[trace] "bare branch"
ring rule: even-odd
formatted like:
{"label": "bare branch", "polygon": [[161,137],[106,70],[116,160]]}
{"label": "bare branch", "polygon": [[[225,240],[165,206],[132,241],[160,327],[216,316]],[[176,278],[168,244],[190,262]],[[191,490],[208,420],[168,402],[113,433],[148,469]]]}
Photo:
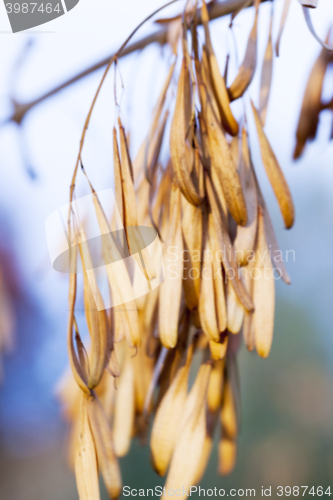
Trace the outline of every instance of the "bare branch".
{"label": "bare branch", "polygon": [[[49,98],[53,96],[62,90],[79,81],[85,77],[106,66],[115,55],[114,53],[84,70],[38,98],[29,102],[21,103],[13,99],[14,111],[8,122],[13,121],[20,124],[29,110]],[[126,47],[119,53],[118,58],[131,54],[148,46],[154,43],[165,44],[167,40],[167,28],[163,27],[155,32]],[[243,6],[248,1],[240,0],[226,0],[219,3],[213,3],[210,9],[210,19],[213,20],[230,14]],[[198,17],[201,23],[200,12],[198,12]]]}

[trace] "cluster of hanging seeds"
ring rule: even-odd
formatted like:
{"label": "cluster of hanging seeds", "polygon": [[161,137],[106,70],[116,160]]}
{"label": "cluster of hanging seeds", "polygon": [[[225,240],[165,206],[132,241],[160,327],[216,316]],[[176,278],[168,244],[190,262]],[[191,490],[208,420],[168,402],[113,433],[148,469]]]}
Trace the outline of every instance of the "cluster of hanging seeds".
{"label": "cluster of hanging seeds", "polygon": [[[70,460],[75,469],[80,500],[99,500],[99,471],[103,477],[110,499],[120,496],[122,484],[118,458],[128,453],[133,436],[150,445],[153,468],[158,474],[166,477],[166,489],[186,488],[199,482],[205,470],[210,454],[215,430],[219,432],[219,472],[223,475],[229,474],[235,465],[239,419],[239,387],[237,373],[237,353],[243,338],[247,348],[265,358],[269,355],[273,336],[276,272],[286,283],[290,282],[281,256],[265,201],[257,179],[249,144],[247,119],[236,120],[230,103],[243,96],[252,80],[257,67],[257,32],[259,1],[255,0],[255,16],[243,62],[236,77],[229,87],[220,72],[209,30],[209,13],[204,0],[200,10],[187,8],[181,17],[171,20],[168,40],[177,60],[171,67],[155,107],[148,135],[132,165],[127,142],[127,137],[120,115],[113,133],[115,196],[130,255],[134,255],[142,245],[140,227],[153,226],[159,234],[164,255],[165,279],[161,286],[142,297],[128,301],[127,292],[131,287],[131,274],[124,258],[122,245],[115,238],[115,219],[108,220],[98,196],[90,183],[94,208],[103,239],[102,244],[111,295],[117,298],[117,306],[106,311],[95,274],[83,224],[72,210],[69,214],[69,235],[72,243],[69,300],[68,347],[73,377],[66,375],[58,389],[66,417],[71,423]],[[287,183],[263,128],[267,108],[272,68],[272,39],[270,33],[262,71],[259,111],[252,105],[255,127],[253,131],[259,142],[262,161],[277,200],[286,229],[294,223],[294,209]],[[84,348],[75,316],[75,304],[77,292],[77,258],[82,263],[85,315],[90,337],[90,347]],[[156,276],[153,255],[142,251],[142,271],[149,283]],[[169,116],[171,120],[169,144],[170,158],[163,165],[160,155]],[[71,187],[71,202],[85,134],[90,118],[90,112],[84,129],[80,152]],[[198,37],[198,22],[203,24],[204,37]],[[129,228],[138,228],[133,237],[129,238]],[[189,382],[193,374],[194,382],[189,391]],[[174,108],[170,107],[175,88]],[[176,73],[179,83],[173,85]],[[109,262],[118,262],[116,269]]]}

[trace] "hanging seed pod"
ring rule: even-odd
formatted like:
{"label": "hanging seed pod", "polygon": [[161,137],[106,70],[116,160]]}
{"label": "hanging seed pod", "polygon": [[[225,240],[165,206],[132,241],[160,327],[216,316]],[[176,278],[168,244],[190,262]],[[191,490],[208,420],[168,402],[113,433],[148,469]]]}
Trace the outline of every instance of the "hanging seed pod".
{"label": "hanging seed pod", "polygon": [[182,421],[177,438],[177,442],[171,462],[170,467],[165,486],[166,490],[180,488],[188,488],[193,484],[200,466],[200,458],[204,448],[206,431],[205,404],[211,370],[211,363],[204,363],[200,367],[196,380],[187,398]]}
{"label": "hanging seed pod", "polygon": [[[255,331],[254,316],[252,311],[245,311],[244,315],[243,328],[243,333],[244,341],[246,346],[249,351],[253,351],[255,347]],[[246,288],[253,301],[253,287],[254,283],[253,276],[254,278],[253,270],[255,267],[255,258],[252,258],[247,265],[247,266],[242,268],[242,274]]]}
{"label": "hanging seed pod", "polygon": [[221,255],[224,269],[228,279],[230,279],[237,295],[240,301],[248,311],[253,309],[253,304],[251,298],[250,298],[240,277],[237,266],[235,253],[228,234],[225,230],[226,226],[226,222],[221,219],[222,213],[219,211],[215,195],[208,175],[206,178],[206,185],[207,193],[213,217],[215,237],[218,239],[220,249],[222,249]]}
{"label": "hanging seed pod", "polygon": [[[319,115],[322,109],[322,104],[321,100],[324,80],[327,70],[328,65],[333,61],[333,54],[324,49],[323,48],[312,69],[308,80],[303,99],[302,106],[296,132],[296,145],[293,155],[294,159],[299,158],[303,152],[306,142],[312,140],[316,137],[319,120]],[[327,37],[328,40],[330,31]]]}
{"label": "hanging seed pod", "polygon": [[207,422],[206,423],[206,433],[204,445],[200,459],[199,465],[196,474],[193,484],[199,484],[206,470],[211,453],[213,445],[213,436],[217,419],[217,415],[208,412],[206,418]]}
{"label": "hanging seed pod", "polygon": [[212,253],[212,265],[213,279],[215,302],[216,315],[217,319],[217,324],[219,333],[224,332],[227,327],[227,314],[225,294],[224,287],[224,278],[221,259],[219,255],[219,250],[218,241],[215,234],[214,225],[212,214],[208,214],[208,238],[210,242]]}
{"label": "hanging seed pod", "polygon": [[221,360],[215,361],[212,366],[212,370],[209,383],[207,397],[207,402],[208,408],[210,412],[214,413],[218,412],[222,404],[223,385],[224,375],[224,361],[222,358]]}
{"label": "hanging seed pod", "polygon": [[188,379],[193,353],[193,346],[191,346],[188,351],[185,364],[179,368],[176,375],[164,396],[158,408],[154,421],[150,443],[151,451],[152,463],[155,470],[159,475],[164,476],[169,465],[174,448],[176,444],[180,426],[184,411],[188,390]]}
{"label": "hanging seed pod", "polygon": [[222,434],[218,449],[219,459],[219,465],[218,472],[223,476],[229,475],[235,467],[236,457],[237,446],[236,441],[238,433],[238,422],[236,406],[235,395],[232,385],[232,383],[229,372],[227,370],[224,386],[223,401],[221,415],[221,430]]}
{"label": "hanging seed pod", "polygon": [[172,185],[170,208],[170,222],[168,239],[165,244],[165,251],[167,256],[174,255],[174,260],[166,259],[166,266],[173,266],[166,270],[167,274],[163,283],[160,288],[159,309],[159,333],[162,344],[167,348],[172,348],[176,346],[178,335],[178,325],[181,299],[182,289],[183,267],[183,240],[181,226],[181,194],[176,184]]}
{"label": "hanging seed pod", "polygon": [[227,327],[230,332],[235,334],[239,332],[242,326],[245,310],[244,308],[238,299],[234,291],[233,287],[229,280],[227,287],[227,312],[228,322]]}
{"label": "hanging seed pod", "polygon": [[84,366],[80,363],[75,350],[73,340],[73,329],[75,320],[74,315],[74,311],[76,296],[76,289],[77,285],[76,276],[77,254],[77,237],[75,234],[71,248],[70,257],[70,269],[71,271],[69,281],[69,314],[67,332],[67,344],[69,356],[69,359],[73,375],[77,383],[84,393],[89,394],[88,383],[88,375]]}
{"label": "hanging seed pod", "polygon": [[122,177],[121,170],[120,157],[117,138],[117,132],[114,126],[113,133],[113,157],[114,173],[115,195],[116,203],[120,218],[123,225],[125,224],[124,213],[124,201],[123,196]]}
{"label": "hanging seed pod", "polygon": [[[228,144],[209,100],[207,102],[203,110],[204,118],[206,124],[208,139],[207,144],[211,165],[211,170],[215,169],[220,181],[227,204],[232,216],[238,224],[245,225],[247,221],[247,216],[246,207],[241,184],[238,173],[231,154],[230,148]],[[200,86],[203,93],[207,91]]]}
{"label": "hanging seed pod", "polygon": [[248,87],[252,81],[255,72],[257,61],[257,35],[258,13],[258,9],[260,0],[256,0],[255,5],[255,17],[253,26],[250,33],[244,58],[237,75],[230,87],[228,88],[228,92],[230,101],[237,99],[243,95]]}
{"label": "hanging seed pod", "polygon": [[281,277],[286,284],[292,283],[285,267],[284,262],[282,257],[282,253],[278,245],[274,230],[269,214],[267,207],[260,188],[253,166],[251,161],[251,167],[252,173],[256,183],[258,199],[258,204],[261,208],[264,215],[265,229],[267,241],[270,249],[271,250],[270,255],[273,266],[279,273]]}
{"label": "hanging seed pod", "polygon": [[262,70],[261,76],[260,93],[260,98],[259,111],[261,122],[264,128],[266,118],[267,110],[270,92],[272,78],[273,64],[273,55],[272,36],[273,14],[273,8],[272,6],[270,22],[269,36],[266,48]]}
{"label": "hanging seed pod", "polygon": [[122,307],[124,313],[123,320],[126,326],[125,331],[127,342],[130,348],[140,345],[140,336],[138,315],[133,293],[131,281],[124,261],[113,239],[109,225],[96,193],[94,191],[93,196],[93,200],[100,231],[103,236],[102,241],[102,247],[104,259],[107,264],[112,263],[112,265],[106,265],[106,271],[113,298],[115,304],[127,304]]}
{"label": "hanging seed pod", "polygon": [[187,307],[192,310],[198,307],[200,290],[201,259],[202,239],[202,209],[191,204],[182,195],[182,229],[184,244],[184,256],[186,253],[186,258],[184,258],[184,279],[183,283],[184,289],[184,296]]}
{"label": "hanging seed pod", "polygon": [[[241,411],[237,359],[242,333],[247,348],[267,358],[272,344],[275,305],[274,268],[287,284],[290,280],[283,263],[265,201],[254,170],[246,130],[246,115],[240,118],[245,125],[239,138],[238,125],[229,102],[242,96],[252,81],[257,64],[257,31],[259,0],[255,0],[255,17],[244,59],[235,80],[228,90],[217,63],[209,28],[209,15],[205,1],[200,5],[187,2],[182,16],[165,20],[160,41],[169,44],[173,54],[177,54],[177,45],[181,40],[183,54],[170,129],[170,157],[164,158],[164,137],[168,127],[173,78],[176,61],[175,56],[154,108],[148,132],[132,165],[128,147],[129,131],[125,132],[120,116],[113,132],[113,155],[115,196],[119,217],[114,209],[110,223],[83,167],[83,172],[90,186],[102,244],[102,251],[109,285],[111,310],[106,312],[86,239],[75,211],[69,212],[70,268],[68,347],[73,379],[60,392],[65,417],[71,422],[70,459],[75,465],[80,500],[99,500],[98,467],[101,471],[110,499],[116,499],[121,493],[122,485],[118,460],[129,451],[132,437],[137,437],[142,444],[147,443],[151,419],[152,428],[150,443],[152,464],[158,475],[167,475],[165,489],[187,488],[200,482],[210,457],[216,424],[220,423],[222,433],[218,448],[220,474],[230,474],[235,464]],[[292,226],[294,210],[288,187],[263,129],[266,116],[272,75],[272,17],[261,77],[260,114],[253,108],[263,163],[279,204],[287,228]],[[82,260],[85,318],[92,345],[85,349],[75,316],[77,246]],[[139,227],[153,225],[162,243],[166,277],[161,285],[154,288],[158,274],[155,268],[157,239],[152,242],[145,241]],[[323,78],[327,68],[321,60],[321,73],[309,107],[316,115],[313,121],[318,120]],[[86,121],[70,191],[70,201],[75,200],[75,189],[85,136],[100,86]],[[202,358],[194,383],[189,393],[190,372],[198,366],[193,353],[201,354]],[[137,298],[140,277],[149,292]],[[199,19],[205,32],[204,44],[197,34]],[[311,132],[305,131],[297,145],[303,147]],[[232,16],[249,4],[244,0]],[[138,267],[143,276],[135,274],[134,267]],[[2,340],[0,319],[0,351]],[[118,115],[122,116],[117,102]]]}
{"label": "hanging seed pod", "polygon": [[220,336],[216,314],[214,285],[213,268],[213,261],[212,252],[209,240],[208,229],[208,215],[206,211],[204,215],[203,224],[203,257],[201,285],[200,289],[199,310],[200,321],[202,328],[208,339],[219,343]]}
{"label": "hanging seed pod", "polygon": [[108,492],[110,499],[117,499],[120,495],[122,487],[122,481],[118,461],[114,451],[113,438],[106,415],[100,403],[96,397],[88,397],[87,404],[88,418],[96,449],[99,465],[101,469],[106,488]]}
{"label": "hanging seed pod", "polygon": [[245,130],[243,127],[242,136],[242,144],[240,168],[240,176],[243,188],[244,195],[246,203],[248,217],[246,226],[237,226],[236,237],[234,243],[236,253],[237,261],[240,265],[246,265],[248,261],[248,257],[252,253],[254,248],[257,229],[257,216],[258,210],[257,189],[251,166],[251,162],[249,153],[247,135]]}
{"label": "hanging seed pod", "polygon": [[[86,319],[91,339],[91,353],[89,359],[89,380],[88,384],[90,389],[95,388],[99,383],[103,375],[104,370],[108,360],[109,353],[107,348],[108,336],[108,328],[106,312],[104,308],[103,300],[97,284],[88,244],[85,234],[81,227],[80,234],[80,238],[79,247],[83,270],[84,288],[84,302]],[[102,310],[97,309],[97,302]]]}
{"label": "hanging seed pod", "polygon": [[182,65],[178,83],[177,96],[170,134],[170,153],[172,161],[172,165],[177,183],[182,193],[189,202],[195,205],[200,205],[202,201],[195,187],[191,178],[190,171],[186,156],[186,140],[190,124],[191,104],[190,78],[188,65],[185,57],[183,57]]}
{"label": "hanging seed pod", "polygon": [[[123,192],[125,231],[126,233],[128,246],[131,254],[140,262],[139,254],[142,258],[143,262],[143,270],[146,276],[148,282],[156,276],[156,273],[149,254],[144,243],[138,224],[137,210],[133,178],[133,170],[127,146],[125,131],[119,116],[118,121],[120,134],[121,158],[121,168]],[[131,229],[130,237],[129,238],[128,231],[129,226]]]}
{"label": "hanging seed pod", "polygon": [[262,159],[266,172],[275,194],[287,229],[291,228],[294,222],[294,208],[292,198],[287,183],[268,140],[263,130],[259,115],[252,102],[251,102],[255,120],[259,141]]}
{"label": "hanging seed pod", "polygon": [[114,418],[113,426],[114,446],[116,456],[121,457],[126,455],[130,447],[131,439],[133,430],[135,405],[134,392],[134,374],[132,362],[128,349],[126,349],[123,362],[123,365],[119,379],[119,385],[117,389],[116,396]]}
{"label": "hanging seed pod", "polygon": [[259,209],[258,222],[258,232],[255,265],[256,271],[259,276],[254,279],[253,290],[253,298],[255,307],[254,318],[255,338],[256,348],[259,355],[265,358],[269,355],[273,337],[275,300],[275,284],[272,265],[269,253],[265,232],[263,212]]}
{"label": "hanging seed pod", "polygon": [[201,17],[205,32],[205,39],[209,63],[210,75],[212,87],[219,111],[222,124],[226,131],[232,135],[237,135],[238,131],[238,124],[231,111],[229,98],[224,79],[220,72],[215,54],[213,48],[209,28],[209,16],[205,1],[203,1],[201,12]]}
{"label": "hanging seed pod", "polygon": [[76,443],[75,460],[75,473],[78,492],[80,500],[99,500],[100,498],[98,476],[98,471],[95,447],[88,419],[87,402],[87,397],[82,394],[81,399],[79,412],[78,431]]}
{"label": "hanging seed pod", "polygon": [[[147,136],[142,143],[136,156],[133,162],[133,175],[136,187],[141,183],[144,178],[144,173],[152,170],[151,166],[154,158],[155,137],[165,103],[175,66],[175,62],[170,68],[168,74],[164,83],[157,101],[152,113],[151,125]],[[138,210],[141,209],[139,205]]]}
{"label": "hanging seed pod", "polygon": [[222,332],[222,334],[220,334],[220,341],[217,343],[213,341],[209,341],[209,346],[211,354],[212,360],[217,361],[223,359],[226,355],[227,350],[228,346],[228,337],[227,333],[225,336]]}
{"label": "hanging seed pod", "polygon": [[282,13],[278,35],[276,42],[275,49],[277,57],[279,57],[280,49],[281,38],[283,33],[286,21],[288,16],[291,0],[284,0],[284,4]]}
{"label": "hanging seed pod", "polygon": [[[146,397],[152,377],[153,373],[153,369],[154,359],[148,357],[144,349],[139,349],[137,353],[133,358],[132,361],[134,373],[134,382],[135,404],[135,408],[136,414],[142,414],[144,410],[145,400],[146,402]],[[144,346],[148,340],[147,330],[146,332],[141,326],[142,334],[142,340]],[[143,320],[143,313],[141,310],[140,314],[141,318],[141,323]]]}

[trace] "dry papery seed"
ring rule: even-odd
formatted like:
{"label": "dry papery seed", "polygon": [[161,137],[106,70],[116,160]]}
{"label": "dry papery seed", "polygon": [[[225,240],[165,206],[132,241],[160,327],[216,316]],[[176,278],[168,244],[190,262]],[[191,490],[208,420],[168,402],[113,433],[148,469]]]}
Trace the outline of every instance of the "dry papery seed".
{"label": "dry papery seed", "polygon": [[[72,423],[71,456],[75,455],[75,469],[80,500],[99,500],[98,467],[101,472],[110,498],[117,498],[122,485],[118,459],[129,452],[133,437],[150,444],[152,466],[159,475],[166,476],[166,489],[198,484],[202,477],[212,450],[214,431],[220,429],[218,470],[221,475],[229,474],[235,465],[240,424],[240,395],[237,362],[242,335],[248,349],[266,358],[272,348],[275,301],[274,268],[286,283],[291,283],[284,265],[276,256],[278,246],[253,159],[245,106],[241,115],[230,101],[240,98],[249,86],[257,69],[257,33],[260,2],[256,1],[254,7],[247,10],[254,18],[243,62],[234,81],[228,90],[217,61],[218,40],[213,40],[210,28],[210,5],[188,3],[183,16],[162,20],[172,57],[165,80],[152,113],[150,125],[133,163],[119,104],[112,138],[115,197],[119,213],[107,214],[85,171],[102,240],[102,252],[107,274],[112,307],[105,311],[98,274],[93,271],[91,252],[78,213],[70,211],[68,232],[72,245],[70,254],[68,348],[73,378],[65,377],[58,392],[66,418]],[[288,186],[264,130],[272,76],[272,18],[261,76],[259,113],[252,104],[263,164],[277,199],[287,228],[294,223],[294,208]],[[153,288],[152,283],[164,270],[156,267],[152,252],[148,252],[140,226],[154,227],[160,237],[164,260],[165,280],[159,287]],[[304,104],[302,114],[309,124],[309,110],[319,112],[322,83],[329,59],[320,55],[320,75],[309,105]],[[76,294],[83,292],[86,322],[90,336],[90,345],[84,346],[75,317]],[[125,258],[131,255],[144,276],[150,290],[148,294],[136,297],[132,270]],[[298,135],[298,152],[316,128],[313,124]],[[78,250],[83,269],[83,287],[75,272]],[[120,238],[110,231],[123,228],[128,248],[126,255]],[[198,35],[200,21],[204,29],[204,37]],[[196,373],[191,389],[190,373]],[[71,185],[71,202],[76,193]]]}

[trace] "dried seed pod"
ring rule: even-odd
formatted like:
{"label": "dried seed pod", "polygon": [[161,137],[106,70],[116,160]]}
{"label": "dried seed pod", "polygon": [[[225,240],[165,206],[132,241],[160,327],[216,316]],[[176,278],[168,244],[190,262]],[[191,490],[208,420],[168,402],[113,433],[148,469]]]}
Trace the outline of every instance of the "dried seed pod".
{"label": "dried seed pod", "polygon": [[122,483],[120,470],[117,458],[114,451],[113,438],[107,417],[100,403],[96,397],[88,397],[87,403],[88,417],[91,430],[96,448],[99,466],[100,466],[107,491],[111,500],[116,499],[121,495]]}
{"label": "dried seed pod", "polygon": [[155,143],[154,139],[154,135],[157,129],[165,103],[168,91],[175,67],[175,62],[170,68],[168,74],[164,83],[157,101],[152,113],[152,119],[150,128],[147,136],[142,143],[136,156],[133,162],[133,170],[135,185],[138,187],[144,178],[144,173],[145,169],[151,171],[152,158],[154,157],[154,151],[153,153]]}
{"label": "dried seed pod", "polygon": [[219,247],[215,232],[213,219],[212,214],[208,214],[208,237],[210,242],[212,253],[212,266],[216,313],[218,330],[220,333],[225,331],[227,327],[227,314],[225,294],[224,287],[224,279],[221,259],[219,255],[220,248]]}
{"label": "dried seed pod", "polygon": [[141,340],[140,335],[138,314],[134,298],[132,286],[126,265],[113,239],[109,225],[102,207],[95,191],[93,194],[93,200],[100,231],[103,236],[102,241],[102,248],[105,262],[107,263],[106,268],[107,275],[110,286],[111,292],[115,305],[120,304],[124,304],[122,308],[124,312],[124,316],[123,320],[126,324],[125,332],[127,341],[129,347],[134,347],[140,345]]}
{"label": "dried seed pod", "polygon": [[236,443],[238,432],[238,421],[235,395],[229,370],[227,370],[225,378],[222,409],[221,414],[221,424],[222,434],[218,449],[219,457],[219,474],[224,476],[231,473],[235,464],[237,447]]}
{"label": "dried seed pod", "polygon": [[[109,357],[108,346],[108,328],[106,312],[104,308],[103,299],[98,287],[94,270],[87,240],[83,230],[81,227],[80,236],[79,247],[83,270],[84,292],[84,302],[86,319],[91,339],[91,351],[89,359],[89,380],[88,384],[90,389],[94,389],[99,383],[101,379]],[[103,309],[97,310],[97,303]]]}
{"label": "dried seed pod", "polygon": [[169,465],[174,448],[176,444],[180,426],[184,411],[188,389],[188,379],[193,353],[193,346],[191,346],[188,351],[186,363],[178,369],[177,373],[166,392],[157,410],[153,425],[150,444],[151,450],[152,463],[155,470],[159,475],[164,476]]}
{"label": "dried seed pod", "polygon": [[191,97],[188,65],[185,57],[183,57],[182,65],[178,85],[177,96],[170,134],[170,152],[172,161],[172,165],[177,183],[182,193],[189,202],[197,206],[201,204],[202,200],[195,187],[191,178],[189,166],[186,157],[186,140],[190,124],[189,117],[189,111],[191,108]]}
{"label": "dried seed pod", "polygon": [[[182,309],[179,325],[179,331],[178,340],[175,349],[167,350],[164,364],[159,379],[159,384],[160,388],[158,397],[155,405],[158,409],[160,403],[175,377],[179,369],[183,363],[189,335],[190,321],[190,315],[188,310],[182,305],[183,311]],[[165,349],[165,348],[161,350],[160,357]]]}
{"label": "dried seed pod", "polygon": [[273,7],[271,13],[270,26],[269,31],[269,35],[262,68],[260,90],[260,97],[259,112],[261,121],[263,126],[265,125],[268,104],[270,92],[272,76],[273,66],[273,55],[272,36],[273,14]]}
{"label": "dried seed pod", "polygon": [[132,362],[127,348],[126,350],[123,365],[119,379],[119,385],[116,394],[113,428],[114,444],[115,453],[119,457],[125,456],[130,448],[131,439],[133,430],[135,405],[134,394],[134,374]]}
{"label": "dried seed pod", "polygon": [[274,230],[269,214],[267,207],[260,188],[252,163],[251,164],[251,169],[256,183],[258,198],[258,205],[260,206],[264,216],[265,228],[266,235],[267,241],[271,251],[270,254],[273,266],[279,273],[281,277],[286,284],[292,283],[285,267],[284,262],[282,257],[282,253],[278,245]]}
{"label": "dried seed pod", "polygon": [[147,174],[148,181],[152,184],[152,179],[156,172],[157,167],[164,136],[166,125],[169,116],[169,112],[170,111],[166,110],[160,124],[157,124],[156,131],[154,129],[155,135],[153,139],[150,144],[150,157],[148,157],[148,150],[147,153],[147,161],[145,162]]}
{"label": "dried seed pod", "polygon": [[201,208],[195,206],[190,203],[182,195],[182,229],[184,244],[184,256],[186,252],[186,258],[184,258],[184,279],[183,283],[184,289],[184,296],[187,307],[192,310],[198,307],[200,290],[201,259],[202,239],[202,212]]}
{"label": "dried seed pod", "polygon": [[231,285],[230,280],[227,285],[227,312],[228,322],[227,327],[230,332],[235,334],[239,332],[242,326],[245,310],[236,295],[232,285]]}
{"label": "dried seed pod", "polygon": [[[181,194],[176,184],[173,184],[171,193],[170,210],[170,221],[168,238],[165,244],[165,260],[167,264],[167,272],[165,279],[160,288],[159,305],[159,332],[161,341],[164,347],[171,348],[176,346],[178,335],[178,326],[182,289],[183,267],[183,239],[181,227]],[[172,255],[177,258],[174,260],[167,260],[167,255]],[[169,268],[171,265],[173,269]]]}
{"label": "dried seed pod", "polygon": [[[249,351],[253,351],[255,347],[255,329],[253,311],[245,311],[244,315],[243,328],[243,333],[244,341],[246,346]],[[246,288],[253,301],[253,288],[254,280],[252,279],[253,275],[253,270],[255,267],[255,257],[249,260],[247,266],[242,268],[242,274]]]}
{"label": "dried seed pod", "polygon": [[257,227],[257,216],[258,210],[257,189],[255,179],[252,171],[247,138],[246,130],[243,127],[242,136],[242,146],[240,168],[240,177],[242,182],[244,195],[246,203],[248,217],[246,226],[237,226],[236,237],[234,243],[237,261],[241,265],[246,265],[249,257],[254,249]]}
{"label": "dried seed pod", "polygon": [[220,341],[217,343],[213,341],[209,341],[209,344],[212,360],[218,361],[224,358],[227,352],[228,344],[228,335],[221,334],[220,337]]}
{"label": "dried seed pod", "polygon": [[[137,354],[133,357],[132,361],[134,373],[134,382],[135,404],[135,408],[136,414],[142,414],[143,412],[147,393],[149,388],[153,373],[153,369],[154,359],[148,357],[146,353],[144,348],[138,350]],[[143,345],[145,345],[148,339],[146,331],[142,328],[143,336]],[[143,316],[142,311],[139,315]],[[143,319],[142,317],[141,324],[142,324]]]}
{"label": "dried seed pod", "polygon": [[266,172],[275,194],[287,229],[292,227],[294,220],[294,208],[291,194],[283,173],[267,138],[263,130],[259,115],[251,100],[251,102],[253,111],[258,135],[262,159]]}
{"label": "dried seed pod", "polygon": [[218,412],[222,404],[223,385],[224,367],[224,359],[219,360],[214,362],[212,366],[212,370],[209,383],[207,397],[207,402],[208,408],[210,412],[214,413]]}
{"label": "dried seed pod", "polygon": [[253,304],[251,299],[247,292],[238,270],[235,253],[228,234],[226,230],[226,222],[221,219],[223,215],[221,211],[219,211],[215,195],[210,181],[208,176],[206,176],[206,188],[209,201],[213,217],[215,236],[217,238],[221,251],[221,255],[224,269],[228,279],[230,279],[237,295],[244,307],[248,310],[253,310]]}
{"label": "dried seed pod", "polygon": [[250,33],[244,58],[237,75],[230,87],[228,88],[228,92],[230,101],[237,99],[243,95],[248,87],[252,81],[255,72],[257,61],[257,35],[258,13],[258,8],[260,0],[256,0],[255,5],[255,10],[256,8],[254,23]]}
{"label": "dried seed pod", "polygon": [[69,280],[69,314],[67,330],[67,345],[72,373],[77,383],[84,393],[89,394],[88,383],[88,376],[84,367],[80,363],[75,350],[73,340],[73,327],[75,322],[74,311],[76,296],[77,279],[76,276],[77,254],[77,237],[75,234],[71,248],[70,257],[70,271],[71,269]]}
{"label": "dried seed pod", "polygon": [[210,101],[208,100],[206,105],[203,110],[204,115],[204,119],[206,123],[208,139],[207,144],[211,165],[211,170],[215,169],[220,181],[227,204],[228,208],[238,225],[245,225],[247,221],[247,217],[246,206],[238,173],[231,154],[230,148],[224,135]]}
{"label": "dried seed pod", "polygon": [[181,487],[187,488],[194,483],[200,464],[200,458],[204,448],[206,431],[205,404],[211,370],[211,363],[203,363],[200,368],[194,384],[187,398],[183,417],[177,437],[177,442],[171,462],[170,467],[165,486],[166,489],[172,488],[173,489]]}
{"label": "dried seed pod", "polygon": [[257,244],[255,262],[255,267],[258,276],[254,278],[253,291],[253,297],[255,308],[254,314],[255,342],[257,351],[260,356],[266,358],[269,354],[273,338],[275,299],[275,284],[272,265],[266,238],[264,222],[264,217],[262,212],[259,208],[258,223],[258,229]]}
{"label": "dried seed pod", "polygon": [[218,471],[220,475],[225,476],[229,475],[233,470],[236,464],[237,446],[236,442],[234,440],[227,438],[222,438],[219,443],[218,448],[218,455],[219,459],[218,466]]}
{"label": "dried seed pod", "polygon": [[[293,156],[295,160],[300,157],[304,149],[306,142],[312,140],[316,137],[319,120],[319,115],[322,109],[321,97],[322,97],[323,84],[329,62],[330,64],[333,60],[333,54],[324,49],[322,49],[311,71],[304,94],[301,110],[296,133],[296,144]],[[329,35],[328,33],[327,40]]]}
{"label": "dried seed pod", "polygon": [[201,11],[201,17],[205,32],[205,37],[208,59],[209,61],[210,77],[212,87],[220,115],[222,124],[226,131],[232,135],[237,135],[238,131],[238,124],[233,115],[230,106],[230,102],[224,79],[220,72],[214,51],[211,40],[209,28],[209,16],[205,1],[203,1]]}
{"label": "dried seed pod", "polygon": [[[138,222],[137,209],[133,179],[133,170],[128,150],[125,131],[119,116],[118,121],[120,134],[121,158],[121,170],[123,191],[124,207],[124,212],[125,230],[129,249],[131,254],[140,262],[139,254],[142,256],[145,266],[143,270],[146,276],[148,282],[156,276],[156,272],[153,265],[151,258],[147,250],[140,231],[138,227]],[[131,236],[128,235],[128,227],[131,227]]]}
{"label": "dried seed pod", "polygon": [[87,402],[87,396],[82,394],[81,399],[79,412],[78,431],[76,443],[75,460],[75,473],[78,492],[80,500],[99,500],[100,498],[98,475],[98,470],[95,447],[88,419]]}
{"label": "dried seed pod", "polygon": [[208,412],[206,419],[207,419],[206,428],[206,433],[204,445],[201,455],[199,464],[193,484],[199,484],[204,474],[208,464],[209,458],[210,457],[213,445],[213,436],[215,428],[215,425],[217,421],[217,415]]}
{"label": "dried seed pod", "polygon": [[205,212],[203,223],[203,260],[201,276],[201,281],[199,303],[199,309],[200,321],[202,328],[208,339],[219,343],[220,336],[216,314],[213,269],[213,260],[208,231],[208,214]]}
{"label": "dried seed pod", "polygon": [[281,39],[289,11],[291,0],[284,0],[284,4],[282,13],[281,18],[280,25],[275,47],[277,57],[279,56]]}

